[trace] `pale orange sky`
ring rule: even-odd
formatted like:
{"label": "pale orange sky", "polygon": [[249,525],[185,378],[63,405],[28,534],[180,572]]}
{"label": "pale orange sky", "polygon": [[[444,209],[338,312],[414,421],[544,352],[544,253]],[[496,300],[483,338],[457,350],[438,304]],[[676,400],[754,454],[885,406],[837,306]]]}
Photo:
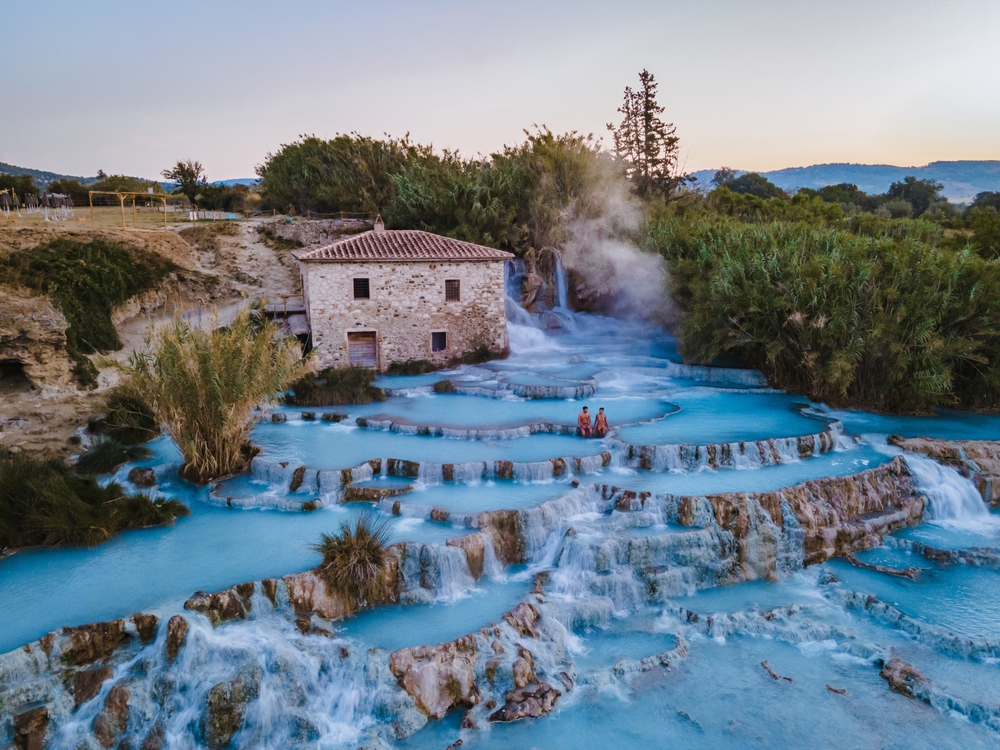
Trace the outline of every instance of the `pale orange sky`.
{"label": "pale orange sky", "polygon": [[401,135],[475,155],[522,139],[521,129],[542,122],[557,131],[605,132],[604,124],[615,119],[622,91],[644,66],[657,76],[666,118],[676,123],[687,170],[731,166],[752,171],[842,161],[918,166],[939,159],[1000,159],[1000,3],[996,0],[825,2],[513,2],[231,3],[59,3],[40,6],[0,2],[4,65],[0,81],[0,162],[87,176],[102,170],[151,177],[180,157],[202,160],[210,179],[249,177],[268,152],[306,132],[329,138],[339,131]]}

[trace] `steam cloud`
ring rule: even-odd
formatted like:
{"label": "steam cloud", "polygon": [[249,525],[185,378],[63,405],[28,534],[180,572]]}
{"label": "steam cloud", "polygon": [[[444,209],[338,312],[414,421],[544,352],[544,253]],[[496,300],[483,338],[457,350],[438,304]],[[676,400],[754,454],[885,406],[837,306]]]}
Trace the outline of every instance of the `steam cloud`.
{"label": "steam cloud", "polygon": [[676,312],[667,288],[668,273],[661,255],[643,252],[626,239],[640,227],[643,217],[642,209],[618,171],[612,164],[602,158],[595,167],[595,174],[588,194],[571,209],[572,216],[567,225],[567,236],[561,247],[564,265],[582,275],[591,291],[599,294],[602,310],[618,317],[636,320],[652,320],[669,325],[676,320]]}

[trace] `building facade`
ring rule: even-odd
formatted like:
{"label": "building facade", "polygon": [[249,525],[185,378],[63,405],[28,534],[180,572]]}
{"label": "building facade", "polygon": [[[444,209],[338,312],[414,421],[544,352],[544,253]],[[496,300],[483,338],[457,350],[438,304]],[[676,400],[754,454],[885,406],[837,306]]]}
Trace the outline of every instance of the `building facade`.
{"label": "building facade", "polygon": [[483,345],[496,353],[509,351],[504,302],[504,269],[510,253],[415,230],[386,230],[376,221],[375,230],[292,252],[300,264],[305,309],[318,367],[361,365],[385,371],[391,363],[426,359],[440,366]]}

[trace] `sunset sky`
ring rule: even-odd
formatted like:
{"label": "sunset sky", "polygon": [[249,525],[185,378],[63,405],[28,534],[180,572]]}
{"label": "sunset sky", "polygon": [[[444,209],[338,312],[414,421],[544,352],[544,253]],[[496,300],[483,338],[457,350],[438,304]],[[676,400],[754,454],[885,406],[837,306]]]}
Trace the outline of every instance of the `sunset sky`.
{"label": "sunset sky", "polygon": [[0,0],[3,68],[0,77],[0,162],[90,177],[99,170],[152,177],[180,157],[202,160],[210,179],[250,177],[267,153],[305,133],[329,138],[338,132],[402,135],[470,155],[517,141],[532,123],[604,135],[627,86],[645,66],[657,77],[666,119],[676,124],[687,170],[729,166],[757,171],[835,161],[920,165],[939,159],[1000,159],[1000,4],[997,0],[818,2],[704,0],[700,2],[506,2],[210,3],[59,2],[43,4]]}

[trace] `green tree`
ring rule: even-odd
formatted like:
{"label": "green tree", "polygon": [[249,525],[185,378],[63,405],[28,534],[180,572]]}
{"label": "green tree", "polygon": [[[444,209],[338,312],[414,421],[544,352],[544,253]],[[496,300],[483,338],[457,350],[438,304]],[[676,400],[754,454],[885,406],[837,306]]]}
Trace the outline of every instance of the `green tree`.
{"label": "green tree", "polygon": [[727,186],[736,179],[736,171],[729,167],[723,167],[716,171],[711,181],[711,184],[717,187]]}
{"label": "green tree", "polygon": [[906,201],[911,205],[915,216],[923,214],[932,204],[946,200],[940,194],[943,185],[932,180],[919,180],[912,176],[906,176],[902,182],[893,182],[885,196],[890,200],[897,199]]}
{"label": "green tree", "polygon": [[656,94],[658,86],[653,75],[644,69],[639,75],[640,85],[638,90],[625,87],[622,106],[617,110],[624,117],[617,129],[611,122],[606,126],[613,136],[615,155],[625,163],[626,176],[631,180],[634,192],[642,198],[657,194],[669,199],[683,183],[693,181],[691,177],[678,171],[679,141],[675,126],[660,119],[665,109],[657,103]]}
{"label": "green tree", "polygon": [[31,175],[27,174],[16,176],[5,173],[0,173],[0,190],[7,189],[12,191],[17,195],[20,202],[23,203],[25,195],[30,194],[38,195],[39,191]]}
{"label": "green tree", "polygon": [[787,197],[787,193],[758,173],[747,173],[729,182],[726,187],[734,193],[750,195],[765,199]]}
{"label": "green tree", "polygon": [[89,198],[89,188],[82,185],[79,181],[71,179],[52,181],[47,188],[47,192],[52,193],[56,193],[68,195],[75,206],[87,205]]}
{"label": "green tree", "polygon": [[984,191],[977,194],[970,208],[983,207],[991,207],[1000,212],[1000,191],[994,192],[988,192]]}
{"label": "green tree", "polygon": [[988,258],[995,258],[1000,257],[1000,212],[991,205],[976,205],[969,213],[967,219],[967,227],[972,230],[972,242],[981,256]]}
{"label": "green tree", "polygon": [[185,195],[193,206],[197,206],[200,193],[209,187],[205,175],[203,167],[200,162],[189,159],[178,161],[173,168],[161,171],[161,175],[166,179],[178,183],[173,193]]}

